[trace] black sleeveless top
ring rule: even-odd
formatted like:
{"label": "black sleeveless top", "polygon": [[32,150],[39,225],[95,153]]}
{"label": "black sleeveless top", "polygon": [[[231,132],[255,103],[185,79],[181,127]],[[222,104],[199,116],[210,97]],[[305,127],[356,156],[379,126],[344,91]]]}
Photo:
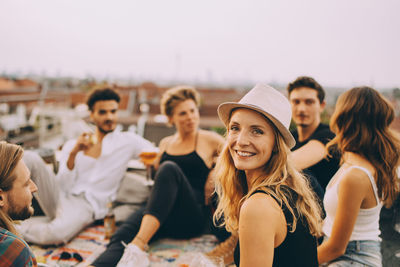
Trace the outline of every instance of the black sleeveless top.
{"label": "black sleeveless top", "polygon": [[193,152],[187,154],[181,155],[171,155],[164,151],[160,159],[160,164],[165,161],[170,161],[174,162],[179,166],[191,185],[196,194],[196,199],[200,202],[198,203],[204,204],[204,187],[210,170],[207,166],[203,160],[196,151],[197,141],[197,136],[196,138],[195,148]]}
{"label": "black sleeveless top", "polygon": [[[311,235],[307,224],[305,220],[301,218],[297,220],[296,230],[292,233],[290,231],[293,220],[293,216],[283,202],[282,207],[287,223],[287,234],[285,239],[279,246],[274,249],[273,267],[318,267],[317,250],[317,239]],[[298,195],[290,188],[285,186],[285,194],[290,196],[288,198],[289,204],[296,214],[295,203]],[[234,259],[236,266],[239,266],[240,258],[239,241],[234,252]],[[264,191],[258,190],[253,193],[263,193],[268,194]],[[279,203],[272,195],[269,195],[274,199]],[[269,224],[266,221],[266,226]]]}

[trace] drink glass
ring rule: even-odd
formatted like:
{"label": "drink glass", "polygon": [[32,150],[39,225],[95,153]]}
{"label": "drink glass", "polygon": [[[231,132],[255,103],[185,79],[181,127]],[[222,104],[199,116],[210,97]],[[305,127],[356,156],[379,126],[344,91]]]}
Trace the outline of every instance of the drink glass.
{"label": "drink glass", "polygon": [[148,185],[152,185],[153,184],[152,177],[152,167],[156,158],[157,158],[158,150],[159,149],[155,148],[153,149],[148,149],[142,150],[142,151],[139,155],[140,158],[143,163],[145,164],[146,168],[146,181]]}

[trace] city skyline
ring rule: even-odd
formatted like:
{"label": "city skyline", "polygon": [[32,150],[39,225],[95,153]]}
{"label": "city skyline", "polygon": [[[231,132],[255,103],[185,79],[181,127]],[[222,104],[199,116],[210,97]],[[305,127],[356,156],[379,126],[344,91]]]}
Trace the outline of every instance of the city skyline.
{"label": "city skyline", "polygon": [[0,31],[3,40],[0,44],[0,73],[43,74],[51,76],[97,77],[115,79],[151,80],[162,83],[176,81],[222,85],[226,84],[263,82],[285,84],[302,74],[312,76],[326,87],[350,87],[358,85],[367,85],[379,88],[389,88],[400,87],[399,63],[400,59],[400,37],[398,33],[400,22],[397,12],[400,8],[400,2],[395,0],[383,1],[364,0],[346,1],[320,1],[316,0],[298,1],[186,1],[175,0],[167,1],[97,1],[91,0],[78,2],[41,0],[35,1],[15,1],[7,0],[1,2]]}

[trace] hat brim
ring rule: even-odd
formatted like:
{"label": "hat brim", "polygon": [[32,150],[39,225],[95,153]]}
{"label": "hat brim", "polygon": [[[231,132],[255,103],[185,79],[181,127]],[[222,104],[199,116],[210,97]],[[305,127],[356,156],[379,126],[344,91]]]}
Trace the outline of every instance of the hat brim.
{"label": "hat brim", "polygon": [[219,118],[224,124],[227,128],[229,122],[230,116],[233,109],[238,108],[244,108],[256,111],[260,113],[269,119],[275,126],[281,134],[284,139],[286,143],[290,149],[294,147],[296,143],[295,140],[289,130],[278,120],[273,116],[257,106],[249,104],[242,104],[234,102],[226,102],[221,104],[220,104],[217,110]]}

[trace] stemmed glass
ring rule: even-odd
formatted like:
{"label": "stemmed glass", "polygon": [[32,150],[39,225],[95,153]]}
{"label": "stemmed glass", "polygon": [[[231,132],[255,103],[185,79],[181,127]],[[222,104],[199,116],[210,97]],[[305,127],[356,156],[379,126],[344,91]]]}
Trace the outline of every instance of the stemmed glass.
{"label": "stemmed glass", "polygon": [[146,183],[149,187],[150,186],[155,182],[152,179],[152,167],[156,158],[157,158],[158,150],[158,148],[151,148],[149,149],[144,149],[139,155],[140,158],[143,163],[145,164],[146,168]]}

